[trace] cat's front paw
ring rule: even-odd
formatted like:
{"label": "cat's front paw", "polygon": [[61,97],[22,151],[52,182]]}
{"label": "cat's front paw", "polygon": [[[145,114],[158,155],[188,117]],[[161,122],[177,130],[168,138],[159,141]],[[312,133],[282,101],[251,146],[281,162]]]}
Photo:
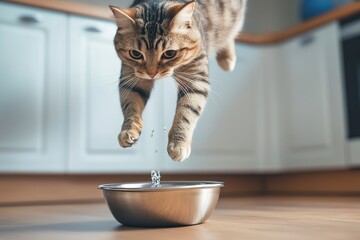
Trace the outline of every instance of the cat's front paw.
{"label": "cat's front paw", "polygon": [[169,155],[174,161],[178,161],[181,162],[188,158],[190,156],[191,150],[191,145],[190,143],[182,142],[177,143],[173,142],[169,142],[167,150]]}
{"label": "cat's front paw", "polygon": [[137,141],[140,135],[139,131],[138,131],[135,129],[131,129],[129,130],[125,130],[121,131],[119,135],[118,134],[118,139],[120,146],[125,148],[130,147]]}

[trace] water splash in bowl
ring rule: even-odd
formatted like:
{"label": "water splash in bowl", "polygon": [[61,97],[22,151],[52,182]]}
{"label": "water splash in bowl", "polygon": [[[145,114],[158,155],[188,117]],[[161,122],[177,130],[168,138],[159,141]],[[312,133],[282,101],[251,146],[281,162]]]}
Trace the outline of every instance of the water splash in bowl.
{"label": "water splash in bowl", "polygon": [[152,170],[151,173],[152,186],[150,187],[161,187],[160,181],[161,177],[160,170]]}

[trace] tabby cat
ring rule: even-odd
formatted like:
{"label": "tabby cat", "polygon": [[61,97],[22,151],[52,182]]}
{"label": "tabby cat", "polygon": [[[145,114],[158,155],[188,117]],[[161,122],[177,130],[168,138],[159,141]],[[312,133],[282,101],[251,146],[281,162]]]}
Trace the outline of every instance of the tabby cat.
{"label": "tabby cat", "polygon": [[198,119],[204,109],[210,88],[208,72],[208,52],[215,52],[218,64],[226,71],[231,71],[235,68],[236,58],[234,38],[243,25],[246,0],[199,0],[195,1],[167,0],[136,0],[128,10],[110,6],[116,20],[118,28],[115,37],[114,42],[117,53],[122,62],[122,68],[119,86],[121,106],[124,117],[124,122],[118,138],[121,147],[130,147],[138,140],[143,126],[142,113],[150,96],[155,81],[166,76],[171,76],[176,80],[178,87],[177,107],[173,123],[168,136],[168,154],[174,161],[182,161],[189,157],[191,150],[192,135]]}

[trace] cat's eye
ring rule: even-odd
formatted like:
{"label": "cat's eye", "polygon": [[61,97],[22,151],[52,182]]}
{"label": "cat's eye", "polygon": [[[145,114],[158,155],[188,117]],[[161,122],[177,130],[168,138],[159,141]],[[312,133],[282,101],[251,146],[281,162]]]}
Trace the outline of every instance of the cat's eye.
{"label": "cat's eye", "polygon": [[176,55],[176,51],[174,50],[170,50],[166,51],[163,53],[163,57],[167,59],[170,59],[175,57]]}
{"label": "cat's eye", "polygon": [[137,59],[141,59],[143,56],[139,51],[135,50],[130,50],[129,53],[132,58]]}

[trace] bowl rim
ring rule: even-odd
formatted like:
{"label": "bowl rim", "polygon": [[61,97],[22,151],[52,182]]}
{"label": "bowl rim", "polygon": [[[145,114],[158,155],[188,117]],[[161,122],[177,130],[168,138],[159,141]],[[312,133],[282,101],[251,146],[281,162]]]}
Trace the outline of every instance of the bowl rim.
{"label": "bowl rim", "polygon": [[[151,187],[151,182],[130,182],[110,183],[98,185],[98,189],[105,190],[115,191],[130,192],[150,192],[171,190],[192,189],[200,189],[211,188],[224,187],[224,182],[218,181],[161,181],[161,187]],[[142,187],[125,187],[130,185],[137,186],[144,186]]]}

